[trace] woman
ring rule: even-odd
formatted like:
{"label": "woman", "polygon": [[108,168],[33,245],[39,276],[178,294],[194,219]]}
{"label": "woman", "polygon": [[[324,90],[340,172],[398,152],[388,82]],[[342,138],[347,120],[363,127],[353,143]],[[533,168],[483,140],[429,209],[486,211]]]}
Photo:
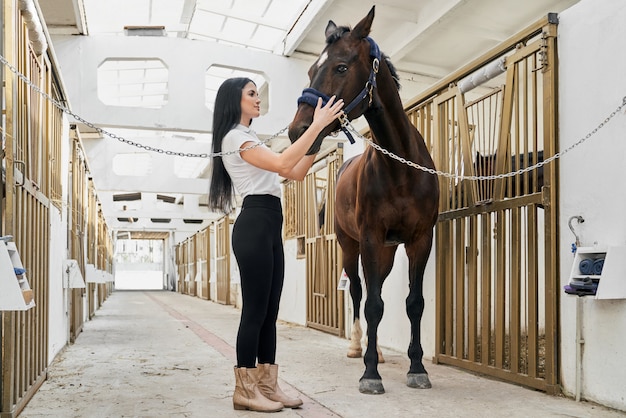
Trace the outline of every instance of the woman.
{"label": "woman", "polygon": [[223,82],[216,96],[213,126],[213,152],[220,155],[214,157],[209,200],[209,208],[228,214],[233,210],[233,188],[243,199],[242,209],[233,227],[232,244],[240,273],[243,304],[236,345],[237,363],[235,370],[236,383],[233,398],[233,408],[267,412],[279,411],[284,407],[297,408],[302,404],[302,400],[287,397],[277,384],[278,367],[275,363],[276,347],[276,323],[284,277],[284,257],[282,241],[282,212],[279,176],[302,181],[310,168],[321,145],[321,139],[315,141],[323,129],[342,114],[343,101],[331,98],[324,107],[319,99],[311,125],[301,138],[280,153],[275,153],[261,142],[250,128],[252,120],[260,115],[260,100],[255,83],[247,78],[232,78]]}

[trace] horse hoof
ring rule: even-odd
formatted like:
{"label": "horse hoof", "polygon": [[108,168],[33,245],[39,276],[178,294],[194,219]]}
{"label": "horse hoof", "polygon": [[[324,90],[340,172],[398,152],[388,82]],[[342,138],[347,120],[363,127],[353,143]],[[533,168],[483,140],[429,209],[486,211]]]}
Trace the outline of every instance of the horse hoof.
{"label": "horse hoof", "polygon": [[361,379],[359,383],[359,392],[366,394],[381,394],[385,393],[384,386],[383,388],[382,380],[378,379]]}
{"label": "horse hoof", "polygon": [[407,386],[413,388],[424,389],[428,389],[432,387],[431,383],[428,377],[428,374],[424,373],[412,373],[414,374],[409,373],[407,376]]}
{"label": "horse hoof", "polygon": [[358,350],[350,349],[347,354],[347,357],[350,358],[358,358],[362,357],[362,350],[360,349]]}

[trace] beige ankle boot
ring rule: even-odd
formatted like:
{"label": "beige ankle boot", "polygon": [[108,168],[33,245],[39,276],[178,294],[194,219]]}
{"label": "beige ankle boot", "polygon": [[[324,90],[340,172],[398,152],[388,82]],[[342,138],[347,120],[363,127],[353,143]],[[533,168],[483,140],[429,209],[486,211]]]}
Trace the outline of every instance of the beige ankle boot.
{"label": "beige ankle boot", "polygon": [[233,405],[235,410],[249,410],[261,412],[276,412],[282,410],[284,406],[281,402],[271,400],[264,396],[259,390],[257,383],[256,368],[235,367],[234,370],[236,382],[233,397]]}
{"label": "beige ankle boot", "polygon": [[297,408],[303,404],[302,400],[298,398],[290,398],[282,391],[277,382],[278,370],[278,365],[266,363],[268,364],[258,364],[257,369],[258,385],[259,389],[264,396],[269,399],[280,402],[287,408]]}

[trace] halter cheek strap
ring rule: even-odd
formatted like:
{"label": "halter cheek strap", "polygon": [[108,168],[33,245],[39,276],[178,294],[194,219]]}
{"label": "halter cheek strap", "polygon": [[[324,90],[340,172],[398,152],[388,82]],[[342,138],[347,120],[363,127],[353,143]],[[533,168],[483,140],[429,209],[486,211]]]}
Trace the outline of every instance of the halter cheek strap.
{"label": "halter cheek strap", "polygon": [[[352,110],[365,99],[369,97],[369,102],[368,106],[371,105],[373,90],[376,86],[376,77],[379,69],[381,54],[378,46],[372,38],[365,37],[370,44],[370,57],[373,58],[372,63],[372,67],[369,78],[364,87],[359,93],[344,109],[344,116],[341,120],[341,129],[346,135],[352,145],[356,142],[348,130],[347,125],[349,121],[347,115]],[[327,95],[313,88],[305,88],[297,101],[298,105],[304,103],[313,107],[317,106],[318,99],[322,98],[323,105],[326,105],[331,98]]]}

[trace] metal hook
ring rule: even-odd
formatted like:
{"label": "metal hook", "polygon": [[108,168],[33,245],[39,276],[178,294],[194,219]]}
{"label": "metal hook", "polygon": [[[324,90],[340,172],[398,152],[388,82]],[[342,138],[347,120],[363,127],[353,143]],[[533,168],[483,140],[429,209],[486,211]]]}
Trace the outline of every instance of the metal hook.
{"label": "metal hook", "polygon": [[571,231],[574,235],[576,240],[575,244],[577,248],[581,245],[579,237],[576,233],[572,224],[573,219],[574,220],[578,220],[577,221],[579,224],[584,222],[584,218],[583,217],[578,215],[579,216],[571,216],[568,221],[568,225]]}

